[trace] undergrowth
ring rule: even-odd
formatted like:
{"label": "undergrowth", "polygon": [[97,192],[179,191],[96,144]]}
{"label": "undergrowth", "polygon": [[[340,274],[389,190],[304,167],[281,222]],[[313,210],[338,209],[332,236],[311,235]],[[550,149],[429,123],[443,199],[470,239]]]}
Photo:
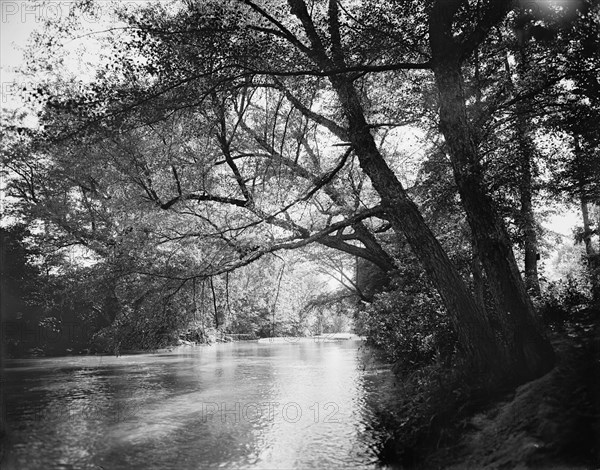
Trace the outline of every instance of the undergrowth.
{"label": "undergrowth", "polygon": [[[418,335],[411,338],[410,334],[381,336],[380,340],[388,347],[401,346],[402,353],[411,352],[402,367],[397,367],[396,404],[394,409],[378,409],[378,421],[389,430],[388,437],[380,452],[381,463],[402,468],[450,468],[453,461],[456,468],[510,468],[532,464],[536,469],[555,462],[581,469],[588,465],[600,465],[600,307],[592,301],[592,296],[572,279],[552,286],[539,301],[538,307],[543,325],[547,330],[557,352],[557,366],[546,375],[518,388],[490,386],[481,375],[466,372],[465,364],[460,363],[456,354],[446,354],[445,360],[437,359],[425,349],[402,349],[411,344],[423,347]],[[371,310],[371,314],[384,319],[385,306],[397,308],[406,295],[386,295]],[[432,332],[436,327],[433,317],[425,315],[417,326]],[[401,310],[389,311],[396,326],[403,326],[393,318]],[[418,304],[418,312],[422,313],[426,308]]]}

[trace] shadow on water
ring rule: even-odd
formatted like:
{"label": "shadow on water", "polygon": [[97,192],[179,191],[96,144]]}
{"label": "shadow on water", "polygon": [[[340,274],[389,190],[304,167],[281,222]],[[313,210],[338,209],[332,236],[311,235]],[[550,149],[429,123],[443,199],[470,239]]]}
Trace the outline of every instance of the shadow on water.
{"label": "shadow on water", "polygon": [[219,468],[380,468],[385,462],[382,458],[383,443],[389,438],[383,418],[391,405],[392,390],[389,369],[376,361],[355,340],[331,343],[312,342],[280,344],[234,343],[195,348],[169,354],[110,357],[73,357],[9,361],[5,366],[7,418],[10,433],[10,448],[1,468],[46,469],[176,469]]}

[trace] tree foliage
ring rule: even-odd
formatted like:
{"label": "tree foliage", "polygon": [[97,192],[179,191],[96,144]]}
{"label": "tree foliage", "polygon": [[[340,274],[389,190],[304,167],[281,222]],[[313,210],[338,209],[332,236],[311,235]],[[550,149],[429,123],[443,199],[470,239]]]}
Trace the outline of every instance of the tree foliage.
{"label": "tree foliage", "polygon": [[[99,53],[73,81],[61,55],[78,28],[76,15],[47,27],[52,34],[35,36],[28,71],[40,85],[28,93],[38,107],[39,130],[30,131],[17,124],[7,127],[8,143],[2,147],[15,209],[31,224],[44,224],[36,236],[46,258],[74,247],[90,264],[87,273],[106,287],[97,311],[107,312],[115,343],[146,347],[172,342],[176,331],[200,317],[214,327],[257,335],[300,332],[319,320],[328,297],[309,296],[307,285],[277,269],[274,253],[311,246],[325,269],[337,269],[362,301],[371,299],[335,260],[336,255],[374,265],[387,278],[402,274],[401,288],[378,299],[368,314],[392,328],[396,339],[418,323],[409,305],[425,313],[421,328],[452,332],[474,368],[519,382],[546,371],[553,364],[553,352],[541,329],[527,289],[535,276],[538,227],[535,218],[547,168],[554,192],[577,191],[588,202],[595,197],[598,141],[589,129],[597,113],[597,3],[585,0],[569,8],[504,1],[381,2],[213,0],[116,7],[119,26],[96,34]],[[541,147],[551,128],[573,140],[573,160],[557,171]],[[430,283],[414,292],[411,285],[419,282],[405,248],[407,244]],[[418,130],[425,144],[416,159],[404,142]],[[523,281],[513,246],[523,243],[527,286]],[[244,278],[257,295],[248,301],[238,289]],[[247,278],[266,268],[266,284]],[[303,286],[294,298],[283,299],[292,286]],[[558,190],[558,174],[570,183]],[[406,352],[405,346],[394,340],[392,347]],[[284,322],[275,318],[285,304]],[[387,320],[382,313],[391,309],[396,313]],[[416,345],[427,356],[433,349]],[[588,221],[583,233],[594,230]]]}

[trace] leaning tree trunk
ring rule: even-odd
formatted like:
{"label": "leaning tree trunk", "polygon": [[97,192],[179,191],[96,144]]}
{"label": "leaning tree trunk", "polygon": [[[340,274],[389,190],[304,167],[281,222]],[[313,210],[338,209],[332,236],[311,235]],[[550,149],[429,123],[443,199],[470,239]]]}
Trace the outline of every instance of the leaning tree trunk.
{"label": "leaning tree trunk", "polygon": [[485,298],[485,285],[482,266],[481,268],[481,260],[477,249],[477,245],[473,239],[472,242],[471,270],[473,281],[473,293],[476,302],[482,311],[485,311],[486,307]]}
{"label": "leaning tree trunk", "polygon": [[491,199],[485,190],[477,146],[467,116],[461,66],[461,52],[454,42],[451,30],[451,19],[436,16],[434,11],[430,28],[430,39],[432,50],[432,64],[440,102],[440,128],[446,140],[458,189],[487,277],[490,288],[500,310],[498,314],[515,381],[521,382],[538,376],[550,369],[554,363],[554,352],[548,340],[542,335],[536,320],[534,308],[519,272],[507,231],[502,221],[497,215]]}
{"label": "leaning tree trunk", "polygon": [[365,118],[360,100],[350,80],[344,77],[335,77],[331,79],[348,120],[350,140],[359,160],[361,168],[370,179],[382,202],[394,230],[398,233],[403,233],[412,249],[422,264],[439,293],[448,312],[464,349],[477,368],[502,375],[506,373],[503,349],[499,346],[495,335],[484,313],[479,309],[466,284],[425,222],[416,205],[411,201],[402,185],[377,148]]}
{"label": "leaning tree trunk", "polygon": [[[386,163],[374,142],[350,74],[333,74],[329,76],[348,122],[348,135],[361,167],[378,193],[394,230],[404,234],[409,244],[436,287],[458,334],[461,343],[477,366],[515,381],[524,381],[547,370],[553,362],[553,350],[537,328],[533,313],[533,307],[520,277],[506,231],[491,209],[491,203],[483,189],[478,167],[476,148],[469,132],[462,86],[459,55],[441,48],[438,40],[434,69],[442,99],[441,118],[450,147],[458,185],[490,284],[502,307],[503,329],[505,344],[500,344],[490,324],[490,320],[478,307],[466,284],[425,222],[394,173]],[[323,70],[346,66],[338,19],[338,1],[329,0],[329,26],[331,45],[331,59],[303,0],[287,0],[292,12],[302,24],[311,47],[301,46],[309,58]],[[465,1],[438,0],[434,8],[433,16],[450,6],[453,14],[436,18],[442,27],[442,42],[453,43],[452,27],[453,15]],[[494,16],[497,8],[502,15],[509,0],[488,4]],[[451,52],[450,62],[440,61],[446,52]],[[433,34],[437,34],[436,25],[432,24],[430,39]]]}

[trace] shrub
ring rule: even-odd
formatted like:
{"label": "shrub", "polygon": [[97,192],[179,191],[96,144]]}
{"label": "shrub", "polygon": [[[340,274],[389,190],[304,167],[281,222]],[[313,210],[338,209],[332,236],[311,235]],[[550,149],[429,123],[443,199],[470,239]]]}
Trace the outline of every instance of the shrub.
{"label": "shrub", "polygon": [[177,309],[177,305],[166,304],[157,296],[152,298],[155,302],[147,302],[136,310],[127,305],[122,306],[114,322],[94,335],[92,342],[92,350],[100,352],[109,352],[117,354],[130,350],[149,350],[167,347],[177,343],[178,337],[178,332],[184,330],[187,323],[187,316],[184,311]]}
{"label": "shrub", "polygon": [[447,362],[452,358],[457,346],[456,335],[435,291],[431,289],[421,273],[405,269],[400,280],[396,282],[394,290],[378,294],[373,303],[366,307],[362,317],[369,343],[382,351],[386,358],[394,362],[399,370],[409,370],[441,360]]}
{"label": "shrub", "polygon": [[587,285],[571,276],[567,276],[568,279],[550,283],[545,290],[540,299],[539,310],[540,315],[545,324],[555,331],[561,331],[580,322],[585,315],[591,302],[591,294]]}

